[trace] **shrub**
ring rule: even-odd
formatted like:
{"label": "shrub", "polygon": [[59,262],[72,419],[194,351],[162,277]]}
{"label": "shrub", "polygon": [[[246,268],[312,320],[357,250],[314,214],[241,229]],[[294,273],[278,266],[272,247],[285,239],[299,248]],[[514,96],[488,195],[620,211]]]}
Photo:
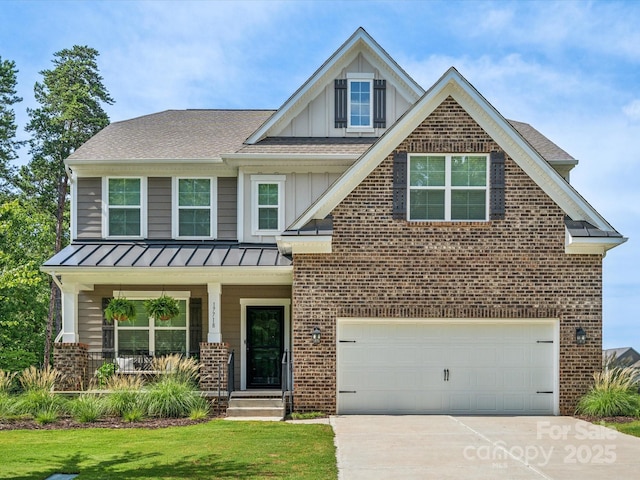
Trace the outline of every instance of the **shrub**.
{"label": "shrub", "polygon": [[636,370],[628,367],[611,367],[607,364],[604,371],[594,373],[595,384],[590,391],[580,399],[576,411],[579,414],[601,417],[622,416],[637,416],[640,412],[640,396],[636,393],[640,379]]}
{"label": "shrub", "polygon": [[110,378],[115,374],[118,367],[117,363],[109,362],[104,362],[96,371],[96,377],[98,385],[98,388],[105,388]]}
{"label": "shrub", "polygon": [[36,355],[36,353],[20,349],[10,349],[4,348],[0,350],[0,369],[13,372],[19,372],[30,366],[38,363],[38,359],[43,357],[40,355]]}
{"label": "shrub", "polygon": [[42,425],[52,423],[58,422],[60,411],[54,406],[50,406],[50,407],[37,412],[34,417],[37,423]]}
{"label": "shrub", "polygon": [[59,413],[66,410],[68,401],[64,398],[49,391],[45,390],[32,390],[34,389],[26,391],[17,397],[14,406],[15,413],[36,416],[41,412],[54,409]]}
{"label": "shrub", "polygon": [[141,421],[145,417],[143,410],[138,405],[130,410],[124,413],[122,417],[125,422],[132,423]]}
{"label": "shrub", "polygon": [[192,420],[200,420],[208,417],[210,410],[210,405],[208,401],[202,397],[198,397],[191,409],[188,416]]}
{"label": "shrub", "polygon": [[142,380],[139,376],[131,375],[115,375],[108,379],[105,387],[111,392],[106,398],[106,409],[111,414],[123,417],[129,412],[141,408],[141,394],[140,390],[142,386]]}
{"label": "shrub", "polygon": [[100,396],[84,394],[70,402],[69,409],[75,419],[82,423],[89,423],[94,422],[101,418],[104,414],[106,409],[104,400]]}
{"label": "shrub", "polygon": [[179,354],[166,355],[166,356],[153,358],[153,369],[162,373],[164,377],[170,376],[180,381],[194,383],[198,380],[200,366],[199,362],[192,357],[186,358]]}
{"label": "shrub", "polygon": [[38,369],[33,366],[31,366],[22,372],[19,378],[21,385],[25,391],[51,391],[53,388],[56,381],[60,376],[60,374],[57,370],[53,369],[48,366],[43,369]]}
{"label": "shrub", "polygon": [[16,376],[16,372],[11,373],[0,370],[0,394],[7,393],[10,391],[12,386],[14,377]]}
{"label": "shrub", "polygon": [[158,381],[151,385],[144,398],[144,403],[148,415],[163,418],[176,418],[188,416],[192,408],[199,405],[199,395],[193,390],[193,386],[189,383],[170,375],[166,375]]}

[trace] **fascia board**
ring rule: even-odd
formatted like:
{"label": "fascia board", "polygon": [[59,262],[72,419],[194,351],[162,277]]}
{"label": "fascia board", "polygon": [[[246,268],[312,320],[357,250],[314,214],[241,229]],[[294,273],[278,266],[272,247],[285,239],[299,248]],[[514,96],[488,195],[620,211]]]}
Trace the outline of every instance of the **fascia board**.
{"label": "fascia board", "polygon": [[393,127],[383,134],[377,142],[350,168],[334,183],[332,187],[303,213],[289,228],[298,230],[310,220],[324,218],[382,161],[426,118],[430,115],[447,96],[452,96],[467,112],[543,190],[553,200],[574,220],[586,220],[604,231],[614,231],[613,227],[597,212],[543,159],[485,98],[452,67],[448,70],[414,106],[399,119]]}
{"label": "fascia board", "polygon": [[629,239],[625,237],[573,237],[565,228],[565,236],[566,240],[565,245],[565,253],[570,254],[590,254],[605,255],[607,251],[626,242]]}
{"label": "fascia board", "polygon": [[215,162],[184,162],[180,160],[173,161],[140,163],[134,162],[109,162],[97,163],[90,165],[82,164],[71,167],[72,171],[79,177],[114,175],[164,176],[172,176],[177,174],[194,175],[203,175],[204,172],[214,176],[235,176],[235,170],[221,161]]}
{"label": "fascia board", "polygon": [[354,59],[357,52],[356,46],[361,42],[369,48],[387,64],[393,72],[395,76],[403,81],[409,89],[414,91],[417,99],[425,92],[375,41],[361,26],[342,46],[338,48],[312,76],[268,119],[253,133],[248,137],[245,143],[250,144],[255,144],[262,138],[276,125],[282,121],[284,117],[295,113],[292,109],[302,99],[309,94],[323,77],[338,69],[338,64],[348,64]]}
{"label": "fascia board", "polygon": [[255,267],[186,267],[182,268],[160,267],[137,268],[133,267],[122,268],[114,267],[41,267],[40,270],[50,275],[61,277],[62,283],[101,284],[128,284],[163,285],[167,283],[167,278],[171,279],[171,284],[182,285],[204,284],[214,282],[244,284],[275,284],[290,285],[293,280],[293,266]]}
{"label": "fascia board", "polygon": [[275,238],[279,249],[284,255],[297,254],[323,254],[332,253],[332,235],[315,235],[311,236],[299,235],[297,236],[279,236]]}

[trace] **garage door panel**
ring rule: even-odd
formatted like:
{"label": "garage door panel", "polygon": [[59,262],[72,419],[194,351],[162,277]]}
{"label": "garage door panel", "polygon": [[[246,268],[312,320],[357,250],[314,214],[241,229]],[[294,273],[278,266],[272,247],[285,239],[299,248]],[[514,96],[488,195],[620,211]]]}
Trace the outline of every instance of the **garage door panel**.
{"label": "garage door panel", "polygon": [[553,340],[554,330],[552,322],[536,324],[518,323],[465,323],[455,324],[402,321],[386,322],[338,321],[338,339],[349,339],[350,343],[338,343],[338,413],[437,413],[548,414],[554,412],[554,394],[536,394],[536,391],[553,391],[555,352],[553,343],[537,343]]}

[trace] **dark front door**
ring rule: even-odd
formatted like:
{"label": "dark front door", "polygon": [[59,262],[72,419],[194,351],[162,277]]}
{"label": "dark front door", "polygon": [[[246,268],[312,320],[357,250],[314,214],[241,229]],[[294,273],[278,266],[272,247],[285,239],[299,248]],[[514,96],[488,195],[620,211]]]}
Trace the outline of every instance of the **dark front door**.
{"label": "dark front door", "polygon": [[262,307],[256,306],[247,306],[246,316],[247,322],[247,337],[246,341],[247,355],[247,388],[281,388],[281,362],[284,349],[284,306],[276,306]]}

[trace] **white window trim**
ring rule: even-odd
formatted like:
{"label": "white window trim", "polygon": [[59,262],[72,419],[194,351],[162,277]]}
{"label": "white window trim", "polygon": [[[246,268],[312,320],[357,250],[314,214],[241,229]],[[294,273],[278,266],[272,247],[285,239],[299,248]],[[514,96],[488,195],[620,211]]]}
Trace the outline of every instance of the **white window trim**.
{"label": "white window trim", "polygon": [[[143,239],[147,237],[147,177],[139,176],[107,176],[102,178],[102,237],[109,239]],[[140,179],[140,221],[140,235],[130,236],[119,236],[109,235],[109,180],[118,178],[133,179]]]}
{"label": "white window trim", "polygon": [[[451,154],[435,153],[417,153],[408,155],[407,170],[407,220],[414,222],[489,222],[490,204],[490,172],[489,155],[481,153],[455,153]],[[465,186],[453,187],[451,184],[451,159],[455,156],[468,156],[485,157],[486,161],[486,175],[485,179],[486,183],[485,187],[471,186]],[[445,186],[423,186],[421,187],[411,186],[410,174],[411,170],[411,161],[412,157],[422,157],[426,156],[445,156]],[[455,190],[485,190],[485,215],[484,219],[461,220],[457,219],[451,220],[451,193]],[[410,218],[411,208],[411,190],[445,190],[445,219],[416,219]]]}
{"label": "white window trim", "polygon": [[[347,92],[347,132],[363,132],[370,133],[375,131],[373,127],[373,110],[374,96],[373,85],[374,73],[347,73],[347,81],[348,85]],[[358,82],[368,82],[370,85],[370,110],[369,114],[370,122],[369,126],[351,126],[351,85],[353,81]]]}
{"label": "white window trim", "polygon": [[[191,176],[172,177],[172,238],[177,239],[215,239],[217,236],[217,177]],[[179,179],[203,179],[210,180],[210,203],[209,207],[210,213],[210,236],[179,236],[179,212],[180,208],[178,200]],[[207,207],[184,207],[183,208],[204,209]]]}
{"label": "white window trim", "polygon": [[[191,291],[121,291],[117,290],[112,292],[114,298],[122,297],[131,300],[146,300],[160,297],[162,294],[172,297],[177,300],[182,300],[186,301],[186,322],[185,327],[156,327],[154,322],[150,320],[148,327],[128,328],[121,328],[124,330],[144,330],[148,332],[149,336],[149,352],[153,352],[154,356],[156,355],[155,344],[155,330],[185,330],[185,348],[187,356],[190,349],[189,339],[190,319],[190,307],[189,300],[191,295]],[[115,333],[114,334],[114,345],[115,351],[119,353],[119,326],[118,322],[114,322]]]}
{"label": "white window trim", "polygon": [[246,390],[246,384],[247,380],[246,375],[247,356],[246,351],[247,329],[246,306],[268,307],[273,306],[284,306],[284,349],[292,353],[291,340],[291,299],[287,298],[266,298],[261,299],[255,298],[240,298],[241,314],[241,344],[240,361],[241,381],[240,390]]}
{"label": "white window trim", "polygon": [[[256,236],[265,236],[278,235],[284,230],[285,218],[285,192],[284,192],[286,177],[285,175],[251,175],[251,182],[252,187],[251,198],[251,204],[252,214],[251,216],[252,234]],[[277,229],[259,229],[258,215],[259,211],[258,198],[258,187],[262,184],[278,184],[278,225]]]}

